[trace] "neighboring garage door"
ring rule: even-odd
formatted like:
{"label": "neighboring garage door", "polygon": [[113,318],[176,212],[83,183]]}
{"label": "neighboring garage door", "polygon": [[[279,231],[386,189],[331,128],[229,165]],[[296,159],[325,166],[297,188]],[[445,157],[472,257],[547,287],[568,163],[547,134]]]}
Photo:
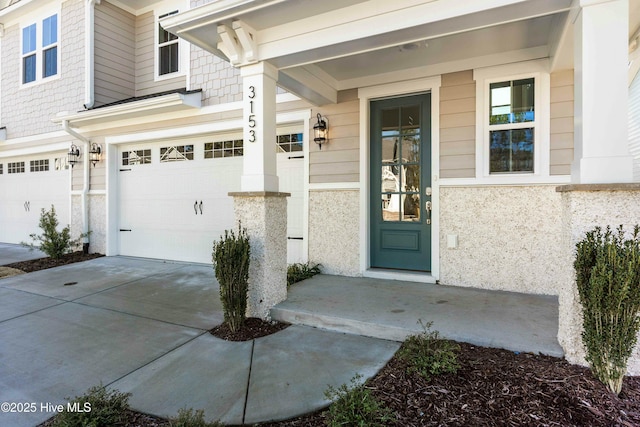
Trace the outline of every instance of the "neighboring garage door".
{"label": "neighboring garage door", "polygon": [[[242,139],[229,139],[222,141],[186,141],[129,145],[120,148],[119,156],[120,222],[119,231],[121,255],[204,263],[211,263],[212,243],[223,235],[225,230],[237,228],[233,211],[233,200],[227,193],[240,190],[240,180],[242,173]],[[290,168],[279,178],[284,184],[295,180],[302,182],[302,168]],[[288,204],[301,207],[298,213],[289,208],[290,224],[302,224],[302,203],[294,200]],[[291,251],[299,249],[293,242],[288,258],[298,259],[302,256]],[[301,237],[301,228],[295,231],[297,237]],[[281,191],[286,191],[290,185],[283,185]],[[295,198],[303,197],[300,190]],[[296,172],[300,177],[291,177]]]}
{"label": "neighboring garage door", "polygon": [[70,222],[69,208],[70,200],[70,176],[66,161],[66,152],[55,155],[43,155],[24,158],[1,159],[0,190],[0,242],[11,243],[31,242],[29,235],[33,233],[40,234],[39,223],[41,208],[50,209],[54,205],[59,223],[59,231]]}

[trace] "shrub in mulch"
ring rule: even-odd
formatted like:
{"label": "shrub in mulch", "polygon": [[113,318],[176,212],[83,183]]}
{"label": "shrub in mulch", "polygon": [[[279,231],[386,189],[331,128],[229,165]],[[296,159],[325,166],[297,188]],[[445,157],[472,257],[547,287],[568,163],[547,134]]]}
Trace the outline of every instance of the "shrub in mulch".
{"label": "shrub in mulch", "polygon": [[290,324],[279,322],[273,322],[265,321],[259,318],[246,318],[241,328],[237,331],[233,332],[227,323],[222,324],[213,328],[209,332],[213,335],[219,338],[230,341],[247,341],[273,334],[288,327]]}

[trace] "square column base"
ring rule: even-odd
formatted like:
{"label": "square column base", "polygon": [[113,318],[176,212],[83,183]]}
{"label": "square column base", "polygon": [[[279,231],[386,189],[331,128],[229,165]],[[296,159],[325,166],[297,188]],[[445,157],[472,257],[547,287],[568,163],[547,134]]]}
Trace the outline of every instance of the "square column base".
{"label": "square column base", "polygon": [[287,199],[288,193],[268,192],[241,192],[228,194],[234,198],[234,211],[236,220],[240,222],[242,227],[246,228],[250,244],[250,258],[248,292],[247,309],[247,316],[261,318],[266,320],[270,318],[270,309],[278,303],[286,299],[287,295],[287,241],[286,237],[287,223]]}

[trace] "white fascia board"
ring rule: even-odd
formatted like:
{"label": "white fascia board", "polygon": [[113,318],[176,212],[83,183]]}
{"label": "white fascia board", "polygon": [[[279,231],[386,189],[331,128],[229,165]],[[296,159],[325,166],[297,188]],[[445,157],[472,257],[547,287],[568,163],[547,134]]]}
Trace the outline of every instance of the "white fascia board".
{"label": "white fascia board", "polygon": [[[171,129],[166,129],[155,131],[145,131],[127,134],[110,136],[105,137],[105,143],[110,144],[136,143],[171,138],[178,138],[191,137],[200,135],[242,130],[244,121],[240,118],[235,120],[218,121],[204,124],[178,127]],[[285,113],[277,114],[276,121],[278,125],[294,123],[300,123],[310,118],[312,112],[308,109],[287,112]]]}
{"label": "white fascia board", "polygon": [[63,114],[55,116],[52,120],[55,123],[61,123],[65,120],[75,127],[81,127],[93,124],[97,124],[114,121],[120,119],[153,115],[169,111],[199,108],[201,107],[201,92],[187,94],[175,93],[112,106],[85,111],[68,115]]}
{"label": "white fascia board", "polygon": [[0,158],[5,158],[37,154],[54,152],[63,151],[67,152],[70,146],[69,142],[59,142],[61,143],[46,144],[35,146],[21,148],[17,148],[17,147],[13,149],[0,151]]}

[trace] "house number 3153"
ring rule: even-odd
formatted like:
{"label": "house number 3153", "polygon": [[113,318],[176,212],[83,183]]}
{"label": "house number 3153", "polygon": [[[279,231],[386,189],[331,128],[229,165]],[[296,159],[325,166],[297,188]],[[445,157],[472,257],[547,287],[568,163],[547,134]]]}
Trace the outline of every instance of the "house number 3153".
{"label": "house number 3153", "polygon": [[248,118],[249,134],[249,142],[252,143],[256,142],[256,134],[254,129],[256,126],[256,122],[254,113],[253,109],[253,105],[254,101],[252,100],[256,97],[255,86],[249,86],[249,92],[248,94],[250,110],[250,114]]}

